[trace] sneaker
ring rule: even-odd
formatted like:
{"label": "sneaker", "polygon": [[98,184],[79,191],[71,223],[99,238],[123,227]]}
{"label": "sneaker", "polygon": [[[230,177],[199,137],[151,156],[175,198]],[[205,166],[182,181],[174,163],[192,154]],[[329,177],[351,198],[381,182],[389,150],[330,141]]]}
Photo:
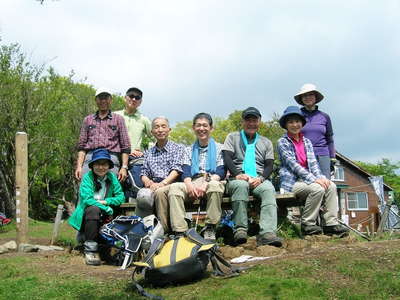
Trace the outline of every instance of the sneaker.
{"label": "sneaker", "polygon": [[349,229],[344,226],[337,224],[339,225],[325,226],[323,228],[324,234],[329,235],[338,235],[342,237],[343,236],[347,235],[349,231]]}
{"label": "sneaker", "polygon": [[257,246],[270,245],[270,246],[281,247],[282,245],[283,239],[279,237],[274,233],[270,232],[266,232],[268,233],[261,234],[256,237],[257,242]]}
{"label": "sneaker", "polygon": [[234,234],[234,241],[236,245],[243,244],[247,242],[247,231],[244,229],[238,229]]}
{"label": "sneaker", "polygon": [[209,224],[205,226],[200,233],[203,237],[204,239],[208,241],[215,242],[216,240],[215,226],[210,224]]}
{"label": "sneaker", "polygon": [[316,225],[301,225],[301,230],[304,235],[318,235],[323,233],[323,231],[321,227]]}
{"label": "sneaker", "polygon": [[88,265],[97,266],[101,264],[101,261],[98,253],[96,252],[85,252],[85,263]]}

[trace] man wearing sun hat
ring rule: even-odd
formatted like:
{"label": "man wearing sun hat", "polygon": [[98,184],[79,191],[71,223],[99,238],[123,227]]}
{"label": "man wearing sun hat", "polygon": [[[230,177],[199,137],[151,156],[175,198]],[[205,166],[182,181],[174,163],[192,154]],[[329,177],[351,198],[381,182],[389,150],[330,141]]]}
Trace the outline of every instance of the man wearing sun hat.
{"label": "man wearing sun hat", "polygon": [[[123,117],[111,112],[112,95],[108,88],[99,88],[95,94],[95,99],[98,110],[93,114],[86,116],[81,127],[78,145],[78,155],[77,164],[75,172],[75,176],[78,180],[82,179],[83,175],[89,171],[88,163],[91,159],[93,150],[100,148],[106,148],[110,153],[114,166],[111,171],[115,173],[122,182],[127,176],[128,160],[128,156],[131,150],[129,138]],[[120,158],[122,162],[122,166],[120,170]]]}
{"label": "man wearing sun hat", "polygon": [[[304,126],[307,122],[300,109],[296,106],[289,106],[285,110],[279,121],[281,127],[287,130],[286,134],[278,140],[278,154],[281,162],[281,166],[279,172],[281,184],[281,188],[285,191],[294,193],[296,197],[304,200],[304,207],[302,215],[302,221],[301,228],[304,235],[311,235],[324,233],[330,235],[334,234],[343,235],[349,231],[346,228],[338,224],[337,217],[338,206],[337,203],[337,192],[336,185],[323,175],[314,154],[313,147],[310,140],[305,137],[301,131]],[[322,209],[321,217],[323,222],[322,226],[317,225],[317,219]]]}
{"label": "man wearing sun hat", "polygon": [[236,244],[244,244],[247,240],[248,221],[247,210],[248,199],[250,192],[256,197],[261,200],[260,217],[260,230],[257,236],[257,245],[271,245],[279,247],[282,246],[282,239],[276,235],[277,225],[277,208],[275,196],[275,189],[268,179],[272,171],[274,158],[272,141],[258,134],[258,130],[261,123],[261,114],[257,108],[253,107],[249,107],[242,112],[242,130],[237,132],[230,133],[226,138],[223,148],[223,155],[225,164],[230,174],[226,189],[231,198],[232,203],[234,227],[234,240]]}

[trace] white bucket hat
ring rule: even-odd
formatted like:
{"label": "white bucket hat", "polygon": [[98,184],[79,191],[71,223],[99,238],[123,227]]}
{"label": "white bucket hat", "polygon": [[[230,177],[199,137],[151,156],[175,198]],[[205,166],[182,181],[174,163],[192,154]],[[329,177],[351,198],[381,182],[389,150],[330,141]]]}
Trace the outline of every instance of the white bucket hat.
{"label": "white bucket hat", "polygon": [[294,98],[298,104],[303,105],[304,105],[301,98],[302,95],[310,92],[314,92],[316,96],[316,103],[320,102],[324,97],[317,89],[315,85],[313,84],[307,83],[302,86],[300,90],[294,97]]}

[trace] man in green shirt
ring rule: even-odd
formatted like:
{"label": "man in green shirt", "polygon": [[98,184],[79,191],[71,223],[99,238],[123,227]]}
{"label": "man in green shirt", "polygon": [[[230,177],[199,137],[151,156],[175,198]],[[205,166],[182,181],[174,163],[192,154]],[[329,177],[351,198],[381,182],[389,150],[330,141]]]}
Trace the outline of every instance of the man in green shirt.
{"label": "man in green shirt", "polygon": [[143,156],[143,151],[145,150],[142,144],[143,138],[146,136],[151,139],[153,139],[151,132],[151,121],[146,117],[140,113],[138,109],[142,102],[142,98],[143,94],[141,90],[137,88],[133,87],[127,90],[125,97],[125,110],[116,111],[115,113],[120,115],[124,118],[128,133],[131,144],[131,156],[138,158]]}

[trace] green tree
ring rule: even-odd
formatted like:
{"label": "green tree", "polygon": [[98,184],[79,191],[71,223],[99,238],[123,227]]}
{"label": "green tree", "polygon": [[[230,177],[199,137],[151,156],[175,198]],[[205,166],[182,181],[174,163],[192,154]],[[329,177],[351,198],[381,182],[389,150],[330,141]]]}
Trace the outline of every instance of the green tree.
{"label": "green tree", "polygon": [[28,147],[29,169],[29,204],[31,217],[46,219],[53,216],[57,204],[61,202],[64,197],[68,200],[73,199],[76,189],[73,178],[73,168],[76,154],[75,147],[82,118],[89,113],[95,111],[94,90],[91,86],[84,83],[77,83],[72,80],[73,72],[68,77],[57,75],[51,67],[45,70],[44,66],[35,66],[30,63],[17,44],[0,46],[0,108],[3,113],[0,116],[0,128],[2,132],[0,136],[0,209],[8,215],[15,215],[15,132],[20,131],[27,132],[29,141]]}

